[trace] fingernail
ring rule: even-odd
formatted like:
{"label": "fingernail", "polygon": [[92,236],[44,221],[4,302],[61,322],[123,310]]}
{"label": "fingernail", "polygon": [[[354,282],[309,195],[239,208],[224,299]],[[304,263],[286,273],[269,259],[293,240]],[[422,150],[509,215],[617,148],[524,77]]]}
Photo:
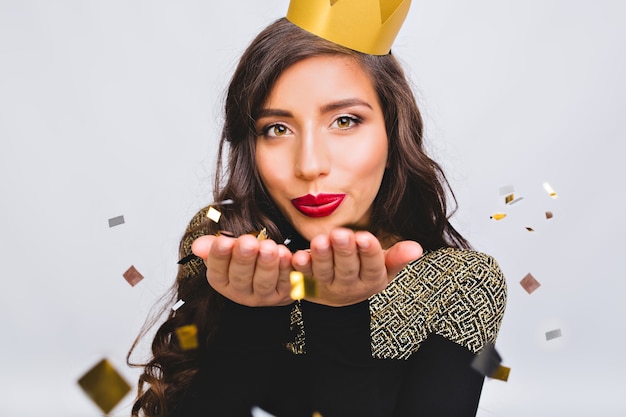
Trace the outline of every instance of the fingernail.
{"label": "fingernail", "polygon": [[322,255],[326,255],[329,251],[329,245],[325,242],[316,247],[318,254]]}
{"label": "fingernail", "polygon": [[265,261],[271,260],[272,256],[272,252],[265,249],[261,249],[259,252],[259,258]]}
{"label": "fingernail", "polygon": [[347,246],[349,242],[349,238],[347,235],[343,234],[335,234],[332,239],[334,244],[340,246]]}
{"label": "fingernail", "polygon": [[218,251],[222,254],[227,254],[230,248],[229,242],[225,241],[227,240],[218,239],[217,242],[217,246],[216,244]]}
{"label": "fingernail", "polygon": [[370,243],[367,239],[363,238],[357,238],[356,240],[357,246],[358,244],[359,249],[367,249],[370,247]]}
{"label": "fingernail", "polygon": [[253,248],[245,245],[241,245],[239,249],[241,254],[245,256],[249,255],[253,253]]}

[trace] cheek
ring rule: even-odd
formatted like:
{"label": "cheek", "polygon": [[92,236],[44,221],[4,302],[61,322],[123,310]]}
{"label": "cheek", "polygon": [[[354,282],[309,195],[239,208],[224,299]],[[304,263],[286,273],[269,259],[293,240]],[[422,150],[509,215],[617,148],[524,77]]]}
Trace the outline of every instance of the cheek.
{"label": "cheek", "polygon": [[[262,147],[257,147],[256,158],[256,163],[260,178],[264,185],[272,195],[274,190],[285,187],[287,170],[287,162],[283,160],[283,158],[275,152],[268,152],[268,150],[261,146]],[[271,196],[275,199],[275,194]]]}

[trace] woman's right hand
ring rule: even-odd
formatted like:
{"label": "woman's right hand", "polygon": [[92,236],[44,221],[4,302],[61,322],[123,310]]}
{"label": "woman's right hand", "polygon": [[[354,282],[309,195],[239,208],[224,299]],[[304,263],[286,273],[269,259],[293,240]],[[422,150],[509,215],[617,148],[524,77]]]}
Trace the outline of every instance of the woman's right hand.
{"label": "woman's right hand", "polygon": [[209,235],[200,237],[193,242],[192,251],[195,255],[203,259],[207,269],[206,278],[211,287],[224,296],[236,303],[248,306],[271,306],[286,305],[294,302],[290,297],[291,284],[289,276],[293,269],[291,265],[291,253],[288,248],[269,239],[259,240],[252,235],[247,234],[236,238]]}

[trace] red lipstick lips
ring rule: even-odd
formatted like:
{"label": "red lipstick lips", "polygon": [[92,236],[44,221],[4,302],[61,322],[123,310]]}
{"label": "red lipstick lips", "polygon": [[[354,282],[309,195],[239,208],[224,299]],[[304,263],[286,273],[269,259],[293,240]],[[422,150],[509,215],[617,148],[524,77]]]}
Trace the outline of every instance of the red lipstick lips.
{"label": "red lipstick lips", "polygon": [[308,194],[304,196],[292,199],[291,201],[294,207],[303,214],[310,217],[323,217],[328,216],[334,212],[345,198],[345,194],[319,194],[315,196]]}

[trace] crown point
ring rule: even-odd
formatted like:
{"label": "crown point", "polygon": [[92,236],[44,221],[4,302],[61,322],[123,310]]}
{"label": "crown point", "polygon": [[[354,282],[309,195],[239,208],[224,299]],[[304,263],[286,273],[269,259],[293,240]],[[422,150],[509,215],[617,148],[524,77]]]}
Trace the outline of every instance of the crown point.
{"label": "crown point", "polygon": [[[379,0],[381,15],[381,24],[384,24],[389,18],[398,8],[404,0]],[[331,4],[333,1],[331,0]],[[337,1],[339,0],[334,0]]]}
{"label": "crown point", "polygon": [[389,53],[393,42],[409,11],[411,0],[291,0],[286,18],[299,27],[327,40],[362,53],[377,55],[385,55]]}

